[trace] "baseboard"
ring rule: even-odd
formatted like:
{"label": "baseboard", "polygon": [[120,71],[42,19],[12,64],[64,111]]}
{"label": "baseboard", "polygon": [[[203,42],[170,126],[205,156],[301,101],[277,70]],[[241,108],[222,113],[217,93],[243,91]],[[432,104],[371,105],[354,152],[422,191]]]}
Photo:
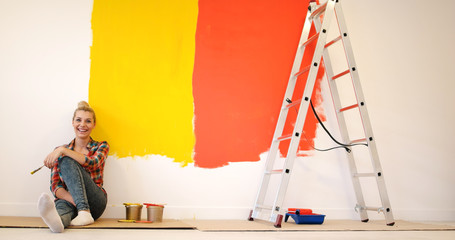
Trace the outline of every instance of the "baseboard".
{"label": "baseboard", "polygon": [[[208,219],[220,219],[218,220],[233,219],[238,220],[247,219],[252,207],[216,207],[194,206],[170,206],[166,205],[164,211],[163,217],[167,219],[195,219],[199,220]],[[451,222],[455,221],[455,209],[393,209],[395,219],[424,222],[425,221],[442,221]],[[24,216],[37,217],[39,214],[36,203],[0,203],[0,216]],[[349,219],[356,220],[359,218],[357,213],[352,209],[319,209],[313,208],[314,212],[326,215],[326,219]],[[122,204],[109,204],[105,212],[102,217],[107,218],[124,218],[126,213],[125,208]],[[380,220],[384,218],[382,213],[369,212],[369,218],[372,220]],[[146,218],[146,210],[144,206],[142,213],[144,218]]]}
{"label": "baseboard", "polygon": [[[166,205],[163,212],[163,218],[170,219],[218,219],[222,220],[229,219],[247,219],[249,214],[250,208],[232,207],[218,207],[186,206],[168,206]],[[113,218],[124,218],[126,214],[125,206],[121,205],[116,205],[112,206],[108,206],[108,207],[102,217]],[[147,212],[144,206],[142,213],[143,218],[147,218],[146,217]]]}

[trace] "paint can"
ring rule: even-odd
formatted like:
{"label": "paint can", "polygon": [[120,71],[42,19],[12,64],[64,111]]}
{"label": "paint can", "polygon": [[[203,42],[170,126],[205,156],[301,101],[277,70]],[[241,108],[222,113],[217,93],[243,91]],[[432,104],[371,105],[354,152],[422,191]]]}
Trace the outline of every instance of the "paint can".
{"label": "paint can", "polygon": [[136,203],[124,203],[124,204],[126,208],[126,220],[141,220],[142,204]]}
{"label": "paint can", "polygon": [[163,214],[164,205],[152,204],[148,203],[145,203],[143,204],[147,206],[147,221],[156,222],[162,222],[162,218]]}

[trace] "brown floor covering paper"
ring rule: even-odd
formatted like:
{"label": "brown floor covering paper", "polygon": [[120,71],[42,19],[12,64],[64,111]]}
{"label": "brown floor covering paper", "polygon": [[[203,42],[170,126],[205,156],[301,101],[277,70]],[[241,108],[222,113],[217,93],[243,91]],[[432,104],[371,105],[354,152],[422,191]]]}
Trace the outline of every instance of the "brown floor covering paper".
{"label": "brown floor covering paper", "polygon": [[[97,220],[93,224],[85,226],[71,226],[68,228],[74,229],[78,228],[87,229],[195,229],[190,225],[178,220],[169,220],[165,219],[161,222],[147,223],[130,223],[118,222],[119,219],[102,218]],[[41,218],[37,217],[8,217],[0,216],[0,227],[21,228],[47,228],[47,226]]]}
{"label": "brown floor covering paper", "polygon": [[[455,226],[450,225],[419,223],[397,220],[394,226],[387,226],[384,221],[371,221],[367,223],[353,220],[325,220],[323,224],[311,225],[313,224],[296,224],[291,220],[282,223],[282,228],[275,228],[271,222],[257,220],[253,221],[241,220],[174,220],[164,219],[163,222],[149,223],[122,223],[115,219],[104,218],[96,220],[94,224],[79,227],[71,226],[68,228],[99,229],[196,229],[202,231],[428,231],[451,230],[455,230]],[[15,228],[47,228],[46,224],[38,217],[14,217],[0,216],[0,227]]]}
{"label": "brown floor covering paper", "polygon": [[201,231],[418,231],[422,230],[426,231],[445,230],[455,230],[455,226],[418,223],[403,221],[396,221],[395,226],[387,226],[384,221],[371,221],[367,223],[364,223],[360,221],[350,220],[325,220],[323,224],[295,224],[293,221],[283,222],[281,228],[275,228],[271,222],[257,220],[253,221],[235,220],[182,220],[184,222],[194,226]]}

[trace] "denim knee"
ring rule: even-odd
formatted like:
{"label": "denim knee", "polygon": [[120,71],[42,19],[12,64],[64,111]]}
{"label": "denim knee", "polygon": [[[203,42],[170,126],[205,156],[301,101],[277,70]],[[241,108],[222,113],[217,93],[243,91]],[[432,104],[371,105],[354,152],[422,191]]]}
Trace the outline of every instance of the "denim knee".
{"label": "denim knee", "polygon": [[60,159],[59,160],[58,162],[60,169],[64,171],[65,170],[69,168],[71,168],[78,167],[79,163],[78,163],[73,159],[71,157],[65,156]]}

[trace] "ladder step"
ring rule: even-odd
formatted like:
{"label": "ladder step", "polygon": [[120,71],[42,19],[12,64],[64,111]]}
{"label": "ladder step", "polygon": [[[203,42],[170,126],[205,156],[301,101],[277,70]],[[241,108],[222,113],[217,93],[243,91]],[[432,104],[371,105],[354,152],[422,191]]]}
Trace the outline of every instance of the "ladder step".
{"label": "ladder step", "polygon": [[277,138],[276,141],[283,141],[289,139],[293,138],[292,137],[292,134],[286,134],[288,135],[284,135],[282,136]]}
{"label": "ladder step", "polygon": [[349,69],[347,70],[342,72],[332,77],[332,80],[334,80],[347,74],[351,71]]}
{"label": "ladder step", "polygon": [[359,139],[350,141],[350,144],[361,143],[367,143],[367,139],[365,138],[361,138],[363,139]]}
{"label": "ladder step", "polygon": [[389,208],[385,209],[384,207],[376,207],[366,206],[362,206],[358,204],[355,207],[355,209],[356,211],[361,210],[361,211],[365,210],[370,211],[375,211],[379,213],[380,212],[389,212],[390,210]]}
{"label": "ladder step", "polygon": [[354,177],[375,177],[378,175],[375,173],[358,173],[354,174]]}
{"label": "ladder step", "polygon": [[[310,43],[317,39],[319,37],[319,33],[314,34],[312,37],[311,37],[304,43],[299,47],[305,47]],[[336,38],[332,40],[326,44],[325,44],[324,48],[327,48],[337,42],[342,39],[341,35]]]}
{"label": "ladder step", "polygon": [[339,36],[326,44],[325,47],[326,48],[327,48],[337,42],[342,39],[341,35]]}
{"label": "ladder step", "polygon": [[261,205],[257,205],[256,208],[264,209],[268,210],[272,210],[274,208],[271,206]]}
{"label": "ladder step", "polygon": [[283,169],[273,169],[275,170],[267,171],[266,170],[265,174],[281,174],[283,171]]}
{"label": "ladder step", "polygon": [[327,6],[327,2],[326,2],[317,9],[310,15],[310,19],[312,19],[318,16],[324,12],[325,12]]}
{"label": "ladder step", "polygon": [[311,153],[312,155],[312,151],[308,150],[309,151],[302,151],[302,150],[298,152],[296,156],[299,157],[306,157],[310,155]]}
{"label": "ladder step", "polygon": [[363,208],[365,209],[364,210],[370,211],[374,211],[379,212],[384,211],[384,207],[371,207],[367,206]]}
{"label": "ladder step", "polygon": [[304,68],[300,71],[295,74],[294,73],[294,77],[297,77],[304,73],[309,71],[311,67],[311,65],[308,65],[308,66]]}
{"label": "ladder step", "polygon": [[354,108],[358,107],[358,104],[356,104],[346,107],[340,109],[339,112],[343,112]]}
{"label": "ladder step", "polygon": [[300,104],[300,103],[302,99],[299,99],[292,102],[291,100],[291,103],[287,104],[283,109],[288,109],[299,104]]}
{"label": "ladder step", "polygon": [[[304,43],[299,47],[305,47],[310,43],[317,39],[319,37],[319,33],[314,34],[312,37],[311,37]],[[325,44],[324,48],[327,48],[337,42],[342,39],[341,35],[339,36],[326,44]]]}
{"label": "ladder step", "polygon": [[316,39],[318,38],[319,34],[320,33],[317,33],[315,34],[311,37],[304,43],[299,47],[304,47],[315,40]]}

